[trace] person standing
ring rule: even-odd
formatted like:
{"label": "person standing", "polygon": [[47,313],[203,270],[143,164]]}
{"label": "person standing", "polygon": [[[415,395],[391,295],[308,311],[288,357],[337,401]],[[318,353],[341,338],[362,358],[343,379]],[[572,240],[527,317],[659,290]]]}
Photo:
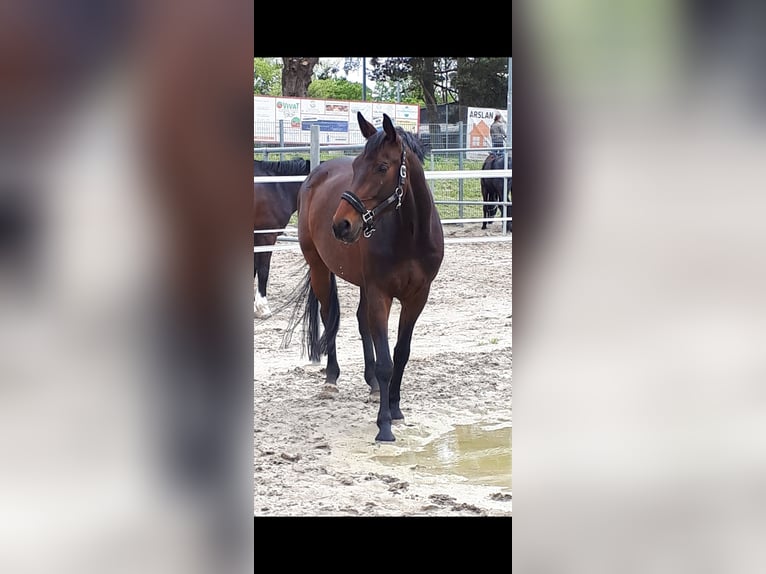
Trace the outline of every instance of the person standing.
{"label": "person standing", "polygon": [[495,154],[500,156],[504,155],[504,148],[507,135],[506,134],[505,123],[501,114],[500,113],[496,113],[494,120],[490,127],[490,136],[492,141],[492,145],[495,150]]}

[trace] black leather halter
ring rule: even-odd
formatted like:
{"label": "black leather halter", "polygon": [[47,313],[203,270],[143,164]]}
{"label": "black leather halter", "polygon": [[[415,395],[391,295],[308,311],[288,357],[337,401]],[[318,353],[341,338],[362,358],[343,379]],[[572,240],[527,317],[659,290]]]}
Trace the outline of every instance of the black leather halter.
{"label": "black leather halter", "polygon": [[392,195],[371,210],[365,208],[363,201],[350,191],[343,192],[341,198],[347,201],[362,217],[363,233],[365,238],[369,238],[375,230],[375,217],[379,215],[395,202],[397,211],[401,205],[401,201],[403,194],[403,188],[406,177],[406,163],[405,165],[406,154],[404,145],[402,145],[402,151],[398,185]]}

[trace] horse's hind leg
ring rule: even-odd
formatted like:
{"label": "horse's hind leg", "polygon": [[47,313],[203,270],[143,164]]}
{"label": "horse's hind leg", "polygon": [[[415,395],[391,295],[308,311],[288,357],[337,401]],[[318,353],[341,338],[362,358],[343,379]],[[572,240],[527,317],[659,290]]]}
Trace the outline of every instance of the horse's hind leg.
{"label": "horse's hind leg", "polygon": [[328,355],[326,370],[326,384],[336,385],[340,370],[337,360],[336,345],[336,338],[340,315],[336,280],[334,275],[323,264],[321,266],[312,266],[310,278],[312,289],[320,305],[320,313],[324,328],[324,333],[320,342],[320,351]]}
{"label": "horse's hind leg", "polygon": [[380,388],[378,381],[375,375],[375,356],[373,342],[370,332],[367,314],[367,301],[364,293],[364,289],[360,289],[360,300],[357,312],[357,316],[359,327],[359,331],[362,340],[364,359],[364,376],[366,381],[370,388],[370,394],[379,396]]}
{"label": "horse's hind leg", "polygon": [[402,301],[398,331],[397,342],[394,352],[393,367],[389,390],[389,404],[392,420],[396,421],[405,419],[400,408],[400,389],[404,370],[409,358],[412,334],[417,320],[422,312],[428,298],[430,287],[425,287],[412,298]]}
{"label": "horse's hind leg", "polygon": [[266,296],[266,288],[269,276],[271,255],[271,251],[254,253],[254,274],[257,278],[257,286],[254,303],[254,312],[256,317],[263,318],[270,316],[271,312]]}

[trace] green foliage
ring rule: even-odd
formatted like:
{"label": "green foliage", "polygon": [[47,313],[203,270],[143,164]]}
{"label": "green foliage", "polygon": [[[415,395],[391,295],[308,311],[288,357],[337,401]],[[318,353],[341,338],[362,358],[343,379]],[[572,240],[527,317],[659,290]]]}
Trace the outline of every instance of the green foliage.
{"label": "green foliage", "polygon": [[362,100],[362,84],[350,82],[344,78],[338,79],[326,78],[328,79],[321,79],[313,80],[308,88],[308,96],[313,98],[347,100]]}
{"label": "green foliage", "polygon": [[459,100],[461,105],[465,106],[505,108],[507,104],[507,84],[508,80],[507,69],[508,58],[465,58],[457,58],[453,83],[459,94]]}
{"label": "green foliage", "polygon": [[401,81],[402,90],[402,101],[413,98],[421,102],[444,103],[458,102],[464,106],[505,108],[507,101],[507,58],[424,58],[396,57],[394,58],[372,58],[370,76],[376,83]]}
{"label": "green foliage", "polygon": [[282,65],[280,60],[276,58],[254,58],[254,95],[281,97],[281,81]]}
{"label": "green foliage", "polygon": [[375,83],[373,99],[377,101],[392,102],[396,102],[398,97],[400,103],[424,105],[424,101],[421,94],[421,90],[412,88],[412,82],[408,80],[400,81],[380,80]]}

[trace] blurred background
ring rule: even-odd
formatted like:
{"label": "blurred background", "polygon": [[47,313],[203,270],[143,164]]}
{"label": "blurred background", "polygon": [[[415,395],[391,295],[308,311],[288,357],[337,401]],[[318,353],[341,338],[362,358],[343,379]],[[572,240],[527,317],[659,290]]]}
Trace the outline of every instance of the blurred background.
{"label": "blurred background", "polygon": [[249,571],[252,567],[252,395],[250,209],[251,60],[253,4],[249,2],[34,0],[2,3],[0,15],[0,462],[0,572],[206,572]]}
{"label": "blurred background", "polygon": [[513,3],[515,187],[514,292],[516,303],[514,365],[514,495],[513,568],[522,573],[691,572],[759,572],[765,569],[766,501],[766,389],[764,385],[764,214],[763,170],[766,147],[763,3],[754,2],[631,1],[618,3],[544,0]]}
{"label": "blurred background", "polygon": [[[251,57],[253,5],[246,2],[35,0],[0,6],[0,503],[0,572],[201,572],[252,569],[252,441],[250,204]],[[520,572],[762,572],[766,493],[766,394],[764,384],[763,166],[766,149],[763,5],[757,2],[655,0],[622,2],[541,0],[513,5],[516,302],[513,565]]]}

